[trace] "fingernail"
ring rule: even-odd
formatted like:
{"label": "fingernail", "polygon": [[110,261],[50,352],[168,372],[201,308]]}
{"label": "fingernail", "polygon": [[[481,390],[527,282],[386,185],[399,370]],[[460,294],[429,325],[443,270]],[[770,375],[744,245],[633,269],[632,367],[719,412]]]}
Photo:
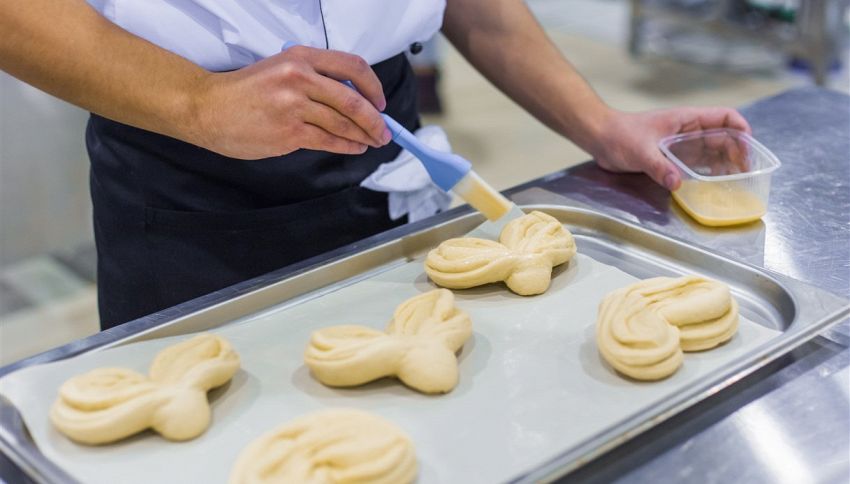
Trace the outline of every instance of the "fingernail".
{"label": "fingernail", "polygon": [[364,144],[359,144],[358,149],[360,154],[367,152],[368,146]]}
{"label": "fingernail", "polygon": [[676,176],[672,173],[668,173],[663,179],[664,185],[668,190],[673,191],[675,187],[676,180]]}
{"label": "fingernail", "polygon": [[385,128],[385,129],[382,135],[382,140],[383,144],[386,144],[390,142],[392,138],[392,134],[388,128]]}
{"label": "fingernail", "polygon": [[382,99],[380,102],[378,107],[379,111],[384,111],[386,108],[387,104],[386,99]]}

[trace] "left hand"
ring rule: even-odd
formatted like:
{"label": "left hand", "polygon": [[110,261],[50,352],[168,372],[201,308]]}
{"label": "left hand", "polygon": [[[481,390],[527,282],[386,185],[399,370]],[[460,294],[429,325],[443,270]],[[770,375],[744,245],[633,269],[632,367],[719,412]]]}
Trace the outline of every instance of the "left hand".
{"label": "left hand", "polygon": [[751,133],[751,128],[743,116],[734,109],[717,107],[683,107],[637,113],[630,113],[611,111],[607,118],[591,152],[602,169],[617,172],[644,172],[657,183],[672,191],[679,188],[681,181],[678,169],[663,155],[658,146],[658,141],[664,137],[686,132],[716,128],[731,128]]}

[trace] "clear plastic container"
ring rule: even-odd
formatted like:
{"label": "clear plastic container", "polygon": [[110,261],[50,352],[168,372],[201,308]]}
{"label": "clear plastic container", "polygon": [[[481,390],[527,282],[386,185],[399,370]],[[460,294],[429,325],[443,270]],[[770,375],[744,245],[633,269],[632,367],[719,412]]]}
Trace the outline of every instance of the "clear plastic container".
{"label": "clear plastic container", "polygon": [[668,137],[661,140],[659,146],[666,156],[678,167],[682,180],[682,186],[672,194],[677,203],[691,216],[701,224],[709,226],[726,226],[747,223],[760,219],[766,213],[770,189],[771,173],[782,164],[774,154],[751,136],[741,131],[723,128],[687,133]]}

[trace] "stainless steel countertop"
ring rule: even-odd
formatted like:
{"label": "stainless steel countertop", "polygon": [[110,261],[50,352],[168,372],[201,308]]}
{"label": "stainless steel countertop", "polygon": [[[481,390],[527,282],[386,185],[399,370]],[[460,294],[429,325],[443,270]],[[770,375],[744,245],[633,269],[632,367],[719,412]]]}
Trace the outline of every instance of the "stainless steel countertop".
{"label": "stainless steel countertop", "polygon": [[[784,166],[774,174],[769,210],[762,222],[735,229],[711,229],[698,226],[671,202],[669,194],[641,175],[617,175],[604,172],[589,162],[513,188],[508,192],[519,203],[530,197],[541,204],[541,188],[550,201],[570,205],[586,205],[712,249],[734,259],[743,260],[821,287],[846,298],[850,297],[850,97],[823,89],[800,89],[787,92],[741,109],[753,125],[754,135],[779,157]],[[794,482],[849,482],[850,471],[850,322],[846,322],[718,393],[591,462],[564,478],[570,482]],[[469,209],[459,208],[425,221],[392,230],[367,240],[98,334],[3,368],[4,373],[21,366],[72,356],[229,298],[368,244],[397,238],[426,226],[452,218]],[[26,479],[0,454],[0,476],[14,483]]]}
{"label": "stainless steel countertop", "polygon": [[[802,280],[846,298],[850,297],[850,96],[822,89],[810,88],[789,91],[741,109],[752,125],[755,136],[778,156],[784,165],[773,175],[768,214],[760,222],[737,228],[709,228],[698,225],[671,201],[670,195],[641,175],[614,175],[589,162],[512,189],[513,197],[520,204],[526,197],[541,201],[533,187],[557,193],[547,201],[590,206],[709,248],[727,256]],[[781,360],[603,456],[568,476],[564,481],[675,482],[850,482],[850,321],[846,321]]]}

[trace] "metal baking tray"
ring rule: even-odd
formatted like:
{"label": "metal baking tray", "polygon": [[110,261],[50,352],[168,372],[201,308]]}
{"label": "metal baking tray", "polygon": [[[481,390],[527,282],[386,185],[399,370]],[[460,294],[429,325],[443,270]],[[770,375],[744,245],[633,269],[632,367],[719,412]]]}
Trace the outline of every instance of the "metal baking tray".
{"label": "metal baking tray", "polygon": [[[713,394],[812,338],[831,325],[845,319],[850,312],[847,301],[825,291],[764,269],[731,260],[707,250],[645,228],[633,223],[588,209],[555,205],[525,205],[524,210],[541,210],[559,219],[574,234],[581,253],[639,278],[690,273],[699,273],[728,283],[740,304],[742,316],[782,333],[757,350],[713,373],[711,377],[689,386],[672,398],[635,415],[627,421],[613,422],[609,428],[576,446],[564,449],[554,458],[523,475],[515,476],[511,482],[536,482],[552,480]],[[336,251],[327,259],[309,261],[299,266],[267,275],[151,316],[0,369],[0,376],[20,368],[128,343],[213,329],[282,304],[317,297],[338,287],[418,257],[444,240],[466,234],[483,221],[481,215],[467,213],[443,218],[437,225],[401,228]],[[72,481],[67,474],[41,454],[27,433],[19,413],[8,401],[0,397],[0,449],[34,480],[42,482]]]}

